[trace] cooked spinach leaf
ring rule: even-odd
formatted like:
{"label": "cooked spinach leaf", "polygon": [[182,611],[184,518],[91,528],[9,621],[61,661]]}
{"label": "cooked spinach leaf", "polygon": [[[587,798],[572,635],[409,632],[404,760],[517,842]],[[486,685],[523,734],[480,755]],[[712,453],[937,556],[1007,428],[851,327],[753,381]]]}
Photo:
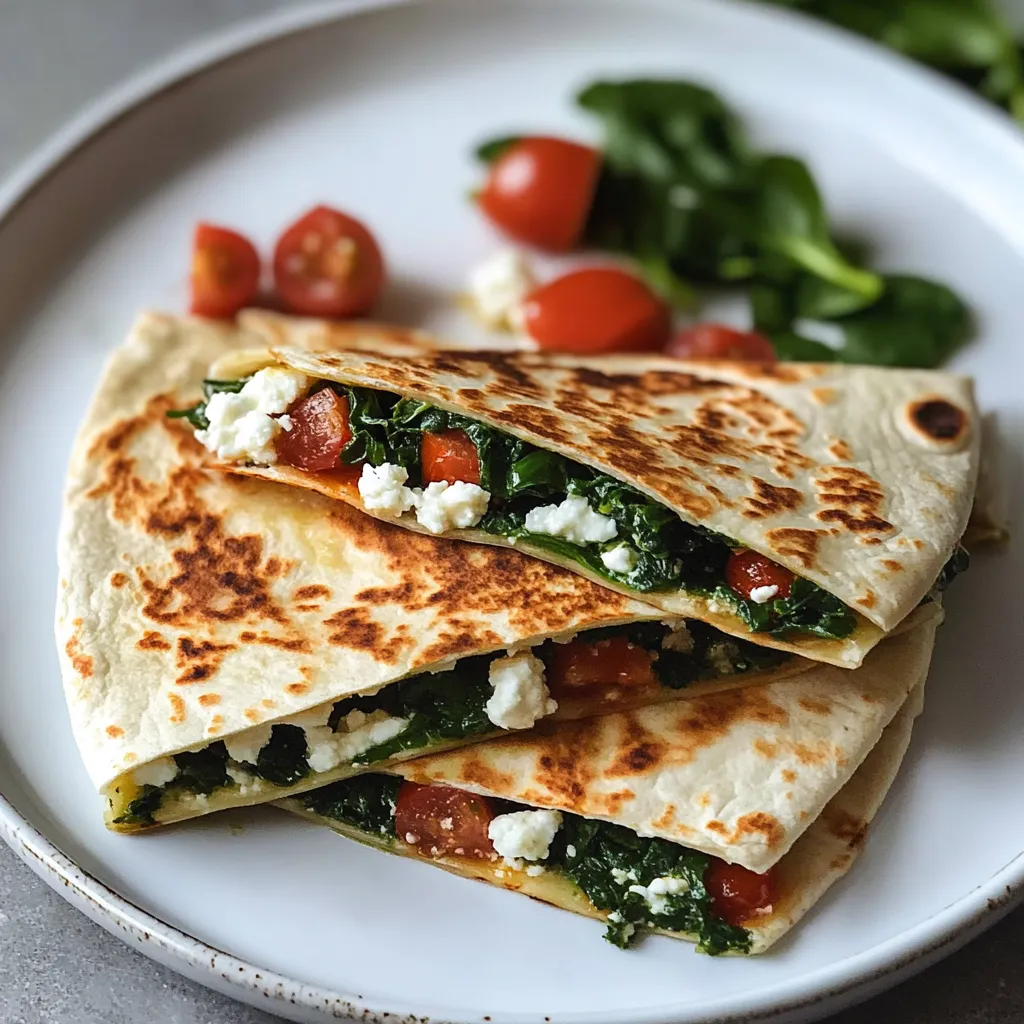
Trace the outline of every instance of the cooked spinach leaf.
{"label": "cooked spinach leaf", "polygon": [[394,814],[398,793],[403,782],[399,777],[381,774],[368,773],[337,782],[302,795],[298,798],[306,809],[316,814],[353,825],[367,832],[395,838]]}
{"label": "cooked spinach leaf", "polygon": [[278,786],[291,786],[306,777],[311,772],[307,761],[308,751],[304,730],[298,726],[283,724],[273,726],[270,739],[259,751],[255,765],[248,766],[257,775]]}
{"label": "cooked spinach leaf", "polygon": [[958,545],[944,566],[937,581],[937,586],[940,591],[944,591],[958,575],[967,571],[970,565],[970,554],[964,547]]}
{"label": "cooked spinach leaf", "polygon": [[218,788],[230,785],[231,780],[226,771],[228,757],[226,747],[222,741],[217,741],[199,751],[174,754],[174,760],[180,772],[165,788],[175,787],[197,794],[208,795]]}
{"label": "cooked spinach leaf", "polygon": [[163,799],[164,788],[150,785],[146,785],[141,788],[139,795],[130,801],[122,814],[114,818],[114,823],[147,826],[156,825],[154,814],[159,808]]}
{"label": "cooked spinach leaf", "polygon": [[241,379],[229,380],[205,379],[202,383],[204,400],[188,408],[170,411],[166,414],[168,418],[184,418],[195,428],[201,430],[209,429],[209,422],[205,414],[207,404],[211,396],[218,392],[238,393],[250,378],[246,377]]}

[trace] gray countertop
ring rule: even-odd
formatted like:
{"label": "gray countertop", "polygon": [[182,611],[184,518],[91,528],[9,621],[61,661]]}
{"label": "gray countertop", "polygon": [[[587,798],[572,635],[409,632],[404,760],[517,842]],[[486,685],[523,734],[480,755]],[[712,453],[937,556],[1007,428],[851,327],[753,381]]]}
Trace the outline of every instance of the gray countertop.
{"label": "gray countertop", "polygon": [[[61,900],[0,844],[0,1023],[7,1024],[130,1024],[151,1019],[163,1024],[270,1024],[277,1019],[204,989],[128,949]],[[0,177],[88,100],[153,60],[212,30],[287,4],[286,0],[0,0]],[[965,950],[891,992],[832,1019],[831,1024],[1018,1024],[1024,1020],[1024,910],[1018,910]],[[1024,0],[1007,0],[1018,23],[1024,25]]]}

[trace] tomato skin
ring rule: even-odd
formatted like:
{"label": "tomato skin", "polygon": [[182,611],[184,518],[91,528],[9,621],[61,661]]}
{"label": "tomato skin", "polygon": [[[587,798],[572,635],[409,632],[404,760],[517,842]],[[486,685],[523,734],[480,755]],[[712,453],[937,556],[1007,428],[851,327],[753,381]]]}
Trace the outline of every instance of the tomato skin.
{"label": "tomato skin", "polygon": [[648,351],[661,349],[669,335],[671,320],[669,309],[638,277],[616,268],[598,267],[573,271],[537,288],[527,296],[522,305],[525,330],[539,345],[541,349],[580,353],[600,353],[618,351]]}
{"label": "tomato skin", "polygon": [[478,197],[480,208],[496,226],[517,240],[551,251],[566,251],[574,246],[582,234],[592,201],[600,167],[600,155],[592,148],[557,138],[539,136],[523,138],[512,144],[492,162],[486,181]]}
{"label": "tomato skin", "polygon": [[732,553],[726,565],[725,572],[726,582],[733,591],[746,599],[750,599],[751,591],[755,588],[769,586],[777,586],[778,590],[773,599],[783,599],[788,597],[795,577],[792,572],[752,549],[744,549]]}
{"label": "tomato skin", "polygon": [[[421,852],[433,855],[456,853],[467,856],[490,857],[494,852],[488,833],[488,826],[495,816],[493,804],[489,798],[444,785],[422,785],[406,781],[400,787],[395,810],[395,827],[399,839],[417,847]],[[444,829],[444,823],[451,826]]]}
{"label": "tomato skin", "polygon": [[444,481],[450,484],[458,481],[479,484],[480,478],[479,455],[475,444],[463,430],[448,430],[439,434],[423,433],[421,450],[422,482],[426,484]]}
{"label": "tomato skin", "polygon": [[590,643],[579,638],[567,644],[554,644],[552,655],[547,665],[546,680],[552,694],[575,692],[596,686],[639,687],[656,684],[650,653],[630,642],[627,636],[617,636]]}
{"label": "tomato skin", "polygon": [[721,324],[707,323],[695,325],[679,332],[670,340],[665,350],[667,355],[678,358],[694,360],[712,359],[719,360],[765,362],[770,363],[778,360],[770,340],[758,333],[740,331]]}
{"label": "tomato skin", "polygon": [[704,883],[711,897],[716,914],[728,923],[734,925],[741,925],[746,921],[770,912],[778,897],[778,879],[773,868],[760,875],[741,866],[727,863],[715,858],[705,873]]}
{"label": "tomato skin", "polygon": [[231,318],[257,296],[260,283],[261,266],[258,252],[248,239],[235,231],[201,221],[194,231],[190,280],[191,296],[189,313],[199,316],[221,319]]}
{"label": "tomato skin", "polygon": [[275,448],[279,461],[309,471],[325,471],[337,468],[340,464],[342,450],[352,436],[349,421],[348,401],[329,388],[324,388],[297,402],[288,412],[293,425],[291,430],[281,432],[276,439]]}
{"label": "tomato skin", "polygon": [[385,275],[383,257],[376,241],[370,231],[357,219],[328,206],[318,206],[304,215],[284,231],[276,244],[273,261],[275,287],[286,308],[294,313],[332,318],[341,318],[365,314],[373,306],[383,287]]}

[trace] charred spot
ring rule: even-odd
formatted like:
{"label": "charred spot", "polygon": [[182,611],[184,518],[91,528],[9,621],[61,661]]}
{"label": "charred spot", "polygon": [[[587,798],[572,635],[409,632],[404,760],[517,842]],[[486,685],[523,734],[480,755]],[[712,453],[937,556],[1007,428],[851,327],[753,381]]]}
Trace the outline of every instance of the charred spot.
{"label": "charred spot", "polygon": [[831,714],[831,707],[826,703],[809,698],[801,697],[798,702],[800,707],[807,712],[821,716],[826,716]]}
{"label": "charred spot", "polygon": [[198,704],[203,707],[211,707],[219,705],[221,701],[221,697],[219,694],[211,693],[200,695],[197,699]]}
{"label": "charred spot", "polygon": [[803,502],[803,494],[797,489],[773,485],[758,477],[751,478],[754,496],[744,498],[745,509],[743,515],[747,518],[754,519],[767,518],[798,509]]}
{"label": "charred spot", "polygon": [[515,781],[511,775],[499,771],[475,755],[469,754],[460,759],[459,778],[461,782],[479,786],[495,792],[509,791],[515,786]]}
{"label": "charred spot", "polygon": [[238,639],[242,643],[263,645],[289,651],[308,651],[310,647],[309,641],[301,636],[281,637],[272,635],[266,632],[242,631]]}
{"label": "charred spot", "polygon": [[211,641],[205,640],[198,643],[188,637],[178,637],[175,659],[177,667],[182,670],[174,682],[180,685],[188,685],[203,681],[214,675],[219,668],[226,654],[237,649],[236,644],[217,644]]}
{"label": "charred spot", "polygon": [[791,784],[797,780],[797,773],[791,769],[782,769],[781,776],[784,782]]}
{"label": "charred spot", "polygon": [[765,537],[772,550],[782,558],[796,559],[804,569],[812,569],[816,561],[818,549],[821,539],[825,535],[825,531],[796,528],[777,528],[767,531]]}
{"label": "charred spot", "polygon": [[759,737],[753,741],[753,749],[760,755],[768,759],[774,758],[778,752],[778,746]]}
{"label": "charred spot", "polygon": [[136,647],[141,650],[160,651],[171,650],[171,645],[164,637],[161,633],[153,631],[146,631],[141,639],[137,642]]}
{"label": "charred spot", "polygon": [[904,566],[898,561],[890,559],[884,559],[881,564],[890,572],[895,573],[904,571]]}
{"label": "charred spot", "polygon": [[853,457],[852,451],[849,445],[843,440],[837,439],[829,443],[828,450],[831,456],[839,461],[851,461]]}
{"label": "charred spot", "polygon": [[308,585],[296,589],[293,596],[296,601],[301,601],[308,602],[328,599],[331,595],[330,589],[323,585]]}
{"label": "charred spot", "polygon": [[120,589],[127,585],[130,581],[128,576],[122,572],[115,572],[110,578],[110,582],[111,586],[117,589]]}
{"label": "charred spot", "polygon": [[337,646],[353,649],[372,651],[380,645],[384,636],[384,629],[366,608],[345,608],[324,620],[324,625],[330,629],[329,642]]}
{"label": "charred spot", "polygon": [[730,832],[723,822],[716,820],[710,820],[704,826],[707,831],[716,833],[726,837]]}
{"label": "charred spot", "polygon": [[856,603],[864,608],[871,609],[877,604],[877,598],[875,593],[869,589],[865,595],[856,599]]}
{"label": "charred spot", "polygon": [[74,670],[81,678],[86,679],[92,676],[94,669],[93,657],[81,652],[80,647],[80,633],[82,620],[78,618],[75,622],[76,632],[67,642],[65,646],[65,652]]}
{"label": "charred spot", "polygon": [[922,400],[911,404],[908,411],[910,422],[923,434],[932,440],[946,442],[956,441],[967,433],[968,418],[964,411],[944,398],[935,397]]}
{"label": "charred spot", "polygon": [[868,827],[867,822],[852,815],[842,809],[826,807],[822,815],[828,828],[836,838],[847,843],[850,850],[854,850],[862,846],[866,839]]}
{"label": "charred spot", "polygon": [[394,604],[407,606],[411,605],[417,593],[417,586],[411,581],[407,580],[402,583],[392,587],[377,587],[364,589],[355,595],[355,600],[362,603],[377,605]]}
{"label": "charred spot", "polygon": [[756,812],[744,815],[737,819],[736,826],[729,841],[734,844],[749,836],[761,836],[766,846],[771,849],[781,845],[785,839],[785,831],[780,822],[773,815],[763,812]]}
{"label": "charred spot", "polygon": [[823,468],[814,481],[818,503],[823,507],[814,516],[819,522],[836,523],[855,534],[874,534],[890,532],[895,528],[880,515],[885,497],[881,484],[866,473],[854,467],[844,466],[832,466]]}
{"label": "charred spot", "polygon": [[169,721],[174,724],[182,724],[186,719],[186,707],[185,702],[182,697],[174,693],[169,693],[168,697],[171,708],[171,712]]}
{"label": "charred spot", "polygon": [[818,748],[813,748],[805,744],[797,742],[792,744],[791,748],[794,755],[801,764],[805,766],[819,765],[827,762],[830,758],[831,748],[824,750],[820,744]]}
{"label": "charred spot", "polygon": [[519,403],[509,404],[498,418],[515,428],[526,429],[551,441],[564,443],[572,441],[576,433],[567,429],[564,418],[545,406]]}
{"label": "charred spot", "polygon": [[303,695],[311,690],[311,685],[306,682],[291,682],[293,683],[286,684],[284,688],[287,693],[294,695]]}
{"label": "charred spot", "polygon": [[750,721],[766,724],[783,725],[788,721],[788,712],[752,687],[691,700],[676,720],[674,742],[671,748],[671,756],[681,761],[691,761],[698,749],[712,745],[729,734],[739,723]]}
{"label": "charred spot", "polygon": [[606,771],[605,775],[627,775],[642,774],[657,766],[662,760],[666,749],[664,744],[649,742],[644,742],[631,747],[620,753],[611,767]]}

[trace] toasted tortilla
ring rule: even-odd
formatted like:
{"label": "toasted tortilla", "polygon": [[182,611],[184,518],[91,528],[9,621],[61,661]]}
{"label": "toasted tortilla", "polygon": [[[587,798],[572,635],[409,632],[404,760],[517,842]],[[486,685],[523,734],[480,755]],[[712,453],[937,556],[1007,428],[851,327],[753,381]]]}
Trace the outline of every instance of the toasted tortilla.
{"label": "toasted tortilla", "polygon": [[[112,821],[138,791],[132,772],[165,756],[195,749],[358,693],[373,692],[404,677],[442,668],[461,657],[572,636],[583,629],[665,618],[664,612],[589,583],[577,575],[519,553],[415,535],[304,491],[201,469],[205,453],[187,428],[164,415],[194,393],[211,362],[259,342],[245,332],[207,322],[150,314],[140,317],[125,345],[114,352],[71,454],[60,540],[56,635],[71,723],[90,778],[108,800],[107,823],[123,831],[140,826]],[[351,766],[310,777],[287,791],[258,779],[243,790],[223,786],[205,798],[182,793],[163,805],[155,821],[165,823],[231,806],[263,802],[353,773]],[[606,692],[593,701],[569,700],[559,712],[568,717],[599,713],[608,707]],[[627,702],[672,699],[680,693],[659,687],[624,698]],[[753,674],[696,685],[698,690],[758,681]],[[767,674],[773,678],[807,666],[796,659]]]}
{"label": "toasted tortilla", "polygon": [[[335,325],[251,312],[242,321],[263,337],[275,360],[317,378],[401,394],[477,419],[622,480],[674,510],[684,520],[710,528],[765,555],[834,594],[857,614],[858,627],[845,639],[753,634],[729,606],[682,590],[645,592],[642,599],[672,613],[705,621],[726,632],[832,664],[855,668],[884,634],[893,630],[928,593],[966,526],[978,473],[979,432],[971,380],[944,372],[809,364],[692,363],[655,356],[569,357],[542,353],[422,349],[422,334],[366,325]],[[233,466],[225,469],[304,487],[363,508],[354,480],[284,466]],[[533,556],[557,563],[628,596],[637,592],[522,539],[516,545]],[[477,543],[504,545],[507,541],[472,528],[446,534]],[[422,532],[414,515],[405,514],[399,525]]]}
{"label": "toasted tortilla", "polygon": [[[868,828],[892,784],[910,742],[913,723],[923,707],[923,675],[862,763],[775,866],[779,897],[768,913],[743,923],[752,937],[751,954],[762,953],[788,933],[850,867],[865,845]],[[554,870],[531,876],[526,871],[467,857],[445,855],[427,858],[428,862],[463,877],[475,878],[591,918],[606,920],[608,911],[599,910],[567,876]],[[280,807],[318,824],[325,825],[344,836],[391,853],[424,859],[417,849],[402,841],[364,832],[354,826],[308,811],[298,799],[281,801]],[[658,929],[658,934],[696,942],[697,935]],[[766,776],[761,783],[767,787],[777,783],[779,778]]]}

